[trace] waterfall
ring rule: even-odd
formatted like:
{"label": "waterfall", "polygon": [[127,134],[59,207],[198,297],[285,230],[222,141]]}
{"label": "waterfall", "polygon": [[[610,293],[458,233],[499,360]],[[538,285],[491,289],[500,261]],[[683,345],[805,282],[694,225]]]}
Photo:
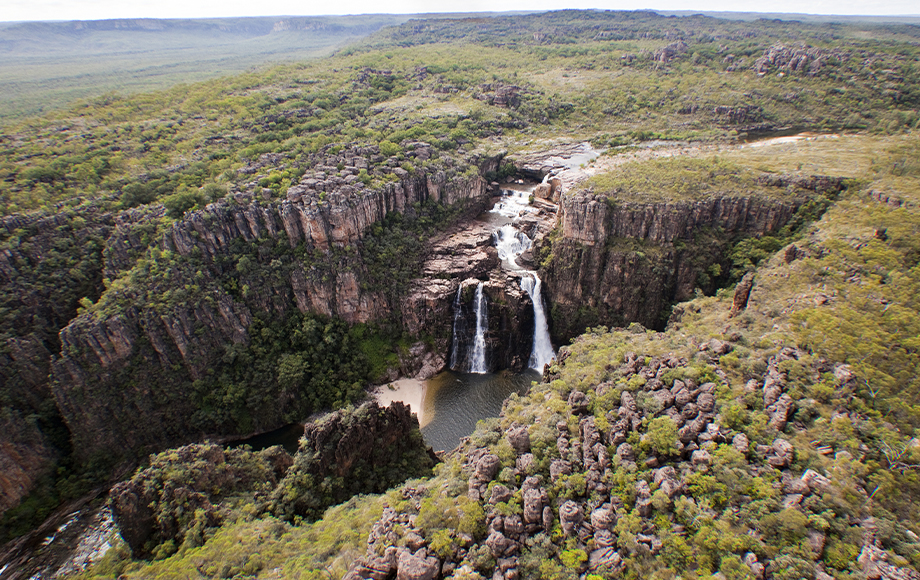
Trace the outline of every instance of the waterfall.
{"label": "waterfall", "polygon": [[479,282],[476,290],[474,302],[474,307],[476,311],[476,331],[470,355],[470,373],[483,374],[488,372],[486,360],[486,350],[485,333],[488,327],[488,317],[486,299],[483,293],[483,282]]}
{"label": "waterfall", "polygon": [[478,282],[474,297],[473,308],[476,314],[476,325],[474,334],[471,341],[467,342],[467,322],[463,310],[462,296],[464,285],[459,286],[454,302],[454,316],[452,345],[449,364],[449,368],[457,371],[478,374],[484,374],[488,373],[485,336],[488,329],[488,309],[487,298],[483,291],[484,282]]}
{"label": "waterfall", "polygon": [[466,322],[462,312],[462,283],[458,288],[454,303],[453,338],[449,364],[449,368],[456,369],[460,362],[460,342],[459,337],[464,336],[466,332]]}
{"label": "waterfall", "polygon": [[528,236],[510,224],[506,224],[494,232],[493,236],[500,260],[509,261],[513,263],[516,258],[532,247],[532,242]]}
{"label": "waterfall", "polygon": [[542,372],[544,365],[550,362],[555,356],[549,335],[547,321],[542,301],[541,288],[542,282],[535,272],[530,272],[521,278],[521,286],[528,294],[533,302],[534,314],[534,326],[533,345],[528,367]]}
{"label": "waterfall", "polygon": [[[533,344],[528,366],[539,371],[555,357],[548,330],[548,325],[541,294],[542,283],[536,272],[517,265],[517,258],[532,248],[533,243],[529,236],[518,228],[521,217],[538,211],[529,205],[529,192],[505,190],[502,198],[489,213],[500,223],[493,231],[493,240],[504,270],[521,275],[520,286],[530,296],[534,310],[534,325]],[[479,281],[476,289],[473,307],[476,314],[476,327],[474,336],[469,336],[467,320],[462,311],[463,307],[462,299],[463,283],[458,290],[454,302],[453,344],[450,356],[449,368],[462,372],[488,374],[485,334],[488,328],[487,300],[483,293],[483,282]]]}

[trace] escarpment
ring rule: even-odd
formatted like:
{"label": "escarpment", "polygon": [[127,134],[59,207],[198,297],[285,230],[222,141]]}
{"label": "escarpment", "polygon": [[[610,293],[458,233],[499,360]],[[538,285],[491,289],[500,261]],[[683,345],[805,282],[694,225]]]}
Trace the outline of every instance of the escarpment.
{"label": "escarpment", "polygon": [[[76,318],[60,332],[61,354],[53,366],[54,395],[82,455],[101,449],[118,454],[176,444],[209,434],[231,436],[278,427],[304,407],[296,385],[280,385],[289,365],[295,384],[305,372],[334,374],[333,383],[345,385],[355,381],[311,363],[307,341],[302,352],[278,351],[279,360],[271,361],[268,395],[249,386],[229,404],[236,379],[221,378],[221,368],[244,365],[247,356],[265,356],[252,341],[251,327],[258,320],[262,329],[297,314],[326,317],[350,323],[395,324],[413,334],[430,331],[400,309],[408,282],[399,276],[416,272],[428,250],[408,225],[418,218],[449,220],[482,207],[487,195],[484,181],[475,173],[460,173],[447,164],[439,170],[412,174],[397,168],[398,179],[373,189],[347,183],[317,191],[311,178],[290,189],[287,201],[260,204],[244,193],[190,213],[169,227],[150,249],[112,285],[90,311]],[[129,226],[120,227],[113,237],[124,242],[107,253],[110,271],[123,270],[132,257],[132,241],[142,241]],[[349,357],[354,345],[340,336],[338,356]],[[336,397],[312,399],[311,408],[336,402]]]}
{"label": "escarpment", "polygon": [[28,492],[38,477],[52,469],[53,460],[66,452],[66,441],[55,435],[60,419],[48,383],[51,355],[61,349],[57,333],[76,315],[81,299],[95,300],[100,296],[103,276],[103,248],[116,223],[115,216],[97,204],[88,203],[75,207],[55,207],[58,213],[40,212],[9,216],[0,221],[0,310],[4,313],[0,325],[0,469],[0,513],[17,504]]}
{"label": "escarpment", "polygon": [[697,288],[709,293],[726,281],[731,267],[729,253],[734,244],[743,238],[776,235],[795,218],[800,207],[817,194],[835,194],[844,188],[843,180],[835,178],[793,178],[785,176],[769,176],[759,181],[782,195],[745,194],[715,195],[703,199],[654,202],[637,200],[633,194],[623,201],[614,196],[583,191],[563,196],[558,234],[540,249],[547,258],[542,269],[552,310],[553,330],[558,340],[563,341],[596,324],[620,326],[637,321],[649,328],[661,328],[668,317],[670,304],[691,298]]}

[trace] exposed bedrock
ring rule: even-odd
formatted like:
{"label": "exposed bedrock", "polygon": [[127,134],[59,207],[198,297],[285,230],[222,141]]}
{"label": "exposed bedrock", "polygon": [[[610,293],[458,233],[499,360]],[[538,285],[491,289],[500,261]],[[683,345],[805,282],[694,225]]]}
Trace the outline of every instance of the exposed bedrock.
{"label": "exposed bedrock", "polygon": [[[411,175],[373,191],[344,185],[339,190],[301,194],[298,200],[278,203],[238,203],[223,201],[191,213],[170,227],[158,243],[161,256],[141,275],[131,271],[131,284],[111,286],[95,310],[77,317],[60,332],[61,354],[52,364],[53,393],[72,433],[78,452],[85,456],[102,449],[114,454],[157,449],[198,439],[206,435],[237,436],[284,425],[285,401],[252,415],[244,423],[233,419],[205,432],[192,420],[197,409],[190,402],[191,393],[178,394],[174,385],[206,380],[221,364],[229,346],[249,344],[248,329],[255,319],[282,319],[298,311],[335,317],[350,323],[402,320],[409,331],[419,333],[410,312],[388,295],[370,275],[360,243],[366,229],[392,212],[411,212],[414,204],[431,200],[450,205],[464,203],[472,212],[489,200],[485,182],[478,175],[438,173]],[[109,269],[124,270],[136,251],[129,241],[107,251]],[[112,237],[128,241],[131,232],[124,228]],[[247,261],[259,263],[259,268],[247,267]]]}
{"label": "exposed bedrock", "polygon": [[[552,310],[553,333],[556,341],[565,342],[589,326],[601,324],[616,326],[637,322],[651,328],[661,328],[667,319],[670,304],[693,297],[695,288],[713,292],[720,277],[724,279],[730,265],[727,254],[733,243],[742,238],[777,233],[793,216],[808,196],[799,192],[783,198],[750,196],[716,197],[704,200],[652,203],[619,202],[604,195],[578,193],[562,197],[558,231],[562,234],[549,245],[545,240],[539,251],[551,256],[541,271]],[[795,184],[777,175],[775,186],[821,190],[828,178]],[[838,191],[842,186],[839,180],[832,180]]]}
{"label": "exposed bedrock", "polygon": [[[478,219],[464,222],[432,241],[431,251],[423,266],[423,277],[412,281],[402,307],[404,327],[409,334],[434,336],[434,346],[430,351],[440,365],[426,365],[426,372],[414,374],[419,378],[427,378],[450,365],[451,352],[458,351],[457,368],[463,368],[476,325],[476,314],[473,304],[476,287],[481,281],[487,305],[486,361],[489,372],[507,368],[517,372],[526,369],[532,348],[534,325],[533,303],[520,284],[520,273],[508,272],[501,264],[493,237],[494,226]],[[543,237],[555,226],[557,207],[553,204],[540,201],[538,212],[521,218],[517,226],[532,239]],[[453,334],[458,290],[460,294],[461,325],[468,331]],[[529,250],[519,260],[525,267],[530,254]]]}

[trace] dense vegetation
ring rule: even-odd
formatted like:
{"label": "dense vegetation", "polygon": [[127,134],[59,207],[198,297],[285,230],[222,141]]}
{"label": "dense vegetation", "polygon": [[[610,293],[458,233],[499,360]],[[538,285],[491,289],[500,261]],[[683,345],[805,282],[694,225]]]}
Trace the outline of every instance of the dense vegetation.
{"label": "dense vegetation", "polygon": [[[503,461],[497,481],[522,486],[505,432],[514,423],[529,425],[535,468],[556,509],[564,500],[593,501],[577,473],[553,482],[548,468],[559,455],[552,429],[568,421],[570,392],[583,391],[599,427],[625,392],[641,393],[640,381],[617,371],[630,353],[686,358],[685,378],[715,382],[719,424],[751,441],[749,458],[724,442],[711,449],[711,470],[694,472],[674,440],[674,428],[643,398],[644,420],[631,437],[639,459],[605,480],[619,500],[616,531],[628,577],[721,573],[731,580],[750,576],[741,559],[748,551],[771,563],[774,577],[814,577],[822,568],[839,577],[855,576],[863,537],[853,524],[874,517],[880,544],[897,564],[919,565],[916,537],[918,390],[918,198],[917,129],[920,122],[920,28],[903,26],[726,21],[703,17],[666,18],[655,14],[565,11],[524,17],[409,22],[380,32],[332,57],[134,96],[111,95],[40,117],[15,120],[0,131],[0,232],[1,419],[27,444],[50,451],[43,458],[47,474],[31,498],[5,516],[4,532],[17,535],[58,503],[83,493],[110,468],[101,457],[76,459],[48,381],[51,361],[82,354],[61,351],[59,332],[63,327],[135,316],[148,326],[193,320],[183,331],[200,339],[204,327],[194,323],[231,302],[246,321],[245,339],[221,341],[150,377],[141,363],[171,356],[143,337],[132,344],[132,367],[91,370],[114,385],[113,400],[150,389],[189,416],[171,435],[255,430],[358,400],[365,385],[398,366],[410,338],[402,336],[395,315],[365,326],[295,308],[290,279],[299,268],[323,284],[339,272],[353,272],[395,312],[426,251],[426,240],[469,208],[421,202],[368,227],[359,243],[318,248],[277,236],[238,237],[211,255],[201,253],[209,240],[198,232],[188,254],[168,249],[167,237],[209,214],[208,203],[278,212],[291,192],[320,172],[345,179],[347,157],[327,167],[324,161],[360,149],[367,165],[349,174],[351,201],[404,179],[476,176],[490,153],[539,149],[547,137],[588,138],[614,158],[638,153],[658,141],[728,142],[761,132],[792,128],[861,133],[825,141],[721,153],[719,158],[632,163],[586,185],[621,196],[610,203],[702,197],[742,190],[777,194],[757,179],[764,172],[851,178],[845,193],[814,198],[778,235],[735,242],[725,268],[707,273],[723,283],[755,270],[757,282],[748,311],[730,320],[727,292],[679,306],[666,333],[598,329],[578,340],[551,380],[507,405],[504,418],[483,424],[464,452],[488,449]],[[491,507],[465,495],[470,468],[462,451],[441,466],[439,476],[386,496],[353,500],[313,525],[298,526],[275,518],[309,517],[356,490],[297,508],[298,484],[289,485],[287,503],[270,516],[248,496],[192,543],[171,545],[155,563],[129,562],[122,546],[86,576],[240,577],[275,576],[317,578],[339,573],[364,549],[371,518],[379,517],[384,502],[414,516],[420,535],[433,552],[486,573],[496,558],[484,547],[488,517],[520,515],[520,497]],[[518,563],[527,577],[565,578],[584,573],[589,547],[554,528],[525,542]],[[753,452],[781,436],[794,444],[793,476],[812,468],[832,479],[835,491],[792,508],[782,506],[781,474]],[[769,424],[762,401],[744,389],[749,379],[762,381],[769,361],[786,347],[798,348],[796,361],[782,361],[797,414],[783,430]],[[686,486],[672,504],[659,498],[653,516],[635,513],[635,485],[655,483],[644,461],[654,455],[687,472]],[[714,337],[731,340],[734,349],[716,358],[698,348]],[[138,421],[134,406],[111,410],[122,425]],[[378,491],[398,478],[366,468]],[[638,535],[660,538],[664,552],[646,552]],[[828,541],[817,553],[807,543],[813,530]],[[316,206],[326,205],[329,191],[317,191]],[[853,381],[833,374],[844,363]]]}
{"label": "dense vegetation", "polygon": [[[778,172],[805,155],[826,173],[862,173],[864,184],[847,192],[796,243],[797,259],[779,251],[756,270],[756,283],[747,310],[731,318],[731,291],[681,304],[667,331],[594,328],[568,346],[565,361],[551,369],[550,381],[534,386],[526,396],[509,398],[501,418],[482,422],[469,441],[439,467],[435,478],[412,482],[384,496],[358,499],[327,513],[321,523],[329,541],[329,526],[367,526],[367,513],[385,502],[399,513],[414,514],[414,524],[394,528],[400,542],[415,542],[412,533],[420,534],[432,554],[462,563],[454,577],[487,578],[497,560],[485,543],[488,521],[522,515],[521,491],[500,503],[487,502],[496,486],[519,487],[526,475],[536,475],[547,489],[554,511],[571,499],[590,508],[612,506],[614,545],[623,560],[617,570],[593,569],[590,577],[669,577],[721,573],[728,578],[753,578],[748,553],[774,578],[862,577],[865,563],[856,559],[873,540],[894,566],[920,567],[920,543],[917,539],[920,450],[917,446],[916,340],[920,306],[916,302],[920,224],[916,137],[888,140],[846,137],[846,160],[834,155],[840,143],[794,144],[768,152],[745,150],[730,156],[737,164],[765,163]],[[708,458],[681,451],[683,433],[644,387],[651,379],[623,368],[678,358],[684,362],[654,378],[665,385],[715,383],[716,423],[723,432],[747,437],[740,447],[732,437],[703,445]],[[587,484],[586,472],[552,473],[553,461],[572,458],[570,448],[557,447],[557,428],[575,443],[587,416],[602,434],[614,429],[623,392],[631,393],[642,419],[627,439],[636,457],[623,457],[616,445],[607,447],[615,465],[603,475],[610,499]],[[587,571],[588,555],[598,547],[564,531],[556,518],[550,531],[533,534],[519,548],[518,571],[531,578],[575,578]],[[182,547],[174,557],[133,570],[134,576],[197,577],[194,567],[240,566],[254,550],[244,544],[231,548],[227,541],[272,524],[275,519],[246,519],[224,526],[205,547]],[[282,525],[256,569],[238,570],[248,577],[271,577],[271,566],[290,566],[303,534],[319,533],[314,526],[295,531]],[[306,555],[304,577],[334,577],[363,550],[366,534],[331,545],[327,556]],[[787,423],[777,427],[764,403],[763,381],[778,375],[795,405]],[[502,461],[481,502],[466,497],[476,462],[484,449]],[[534,464],[524,473],[515,464],[517,439],[509,433],[525,425]],[[801,485],[789,482],[809,469],[827,479],[826,488],[789,499]],[[656,478],[653,459],[675,469],[681,484],[676,493]],[[114,551],[98,569],[101,578],[110,570],[135,566]],[[779,439],[789,442],[789,464],[770,460]],[[712,351],[712,339],[730,348]],[[882,188],[892,201],[877,198]]]}
{"label": "dense vegetation", "polygon": [[704,138],[784,127],[869,130],[894,134],[917,124],[917,28],[909,26],[804,25],[787,22],[734,22],[702,17],[664,18],[650,13],[564,12],[530,16],[410,23],[384,32],[330,59],[128,98],[115,96],[87,103],[70,111],[9,126],[4,132],[0,197],[8,214],[79,197],[120,197],[131,183],[140,182],[154,192],[145,201],[212,182],[235,181],[233,172],[247,159],[269,152],[295,156],[334,142],[399,142],[406,138],[425,140],[451,150],[473,139],[519,132],[550,134],[561,128],[593,138],[597,144],[623,144],[657,138]]}

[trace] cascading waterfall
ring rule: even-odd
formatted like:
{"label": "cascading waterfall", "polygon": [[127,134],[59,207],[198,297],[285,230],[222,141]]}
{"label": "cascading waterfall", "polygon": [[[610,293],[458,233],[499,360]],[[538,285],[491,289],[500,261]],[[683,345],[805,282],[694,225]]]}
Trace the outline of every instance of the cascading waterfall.
{"label": "cascading waterfall", "polygon": [[544,365],[550,363],[555,356],[548,330],[548,325],[542,301],[541,288],[542,282],[535,272],[531,272],[529,276],[525,275],[521,279],[521,286],[528,294],[533,302],[534,312],[534,326],[533,345],[528,367],[542,372]]}
{"label": "cascading waterfall", "polygon": [[[532,247],[532,241],[527,235],[512,224],[504,224],[494,234],[495,245],[506,269],[521,273],[521,286],[529,295],[533,303],[535,324],[532,350],[528,366],[541,372],[545,364],[550,362],[555,356],[548,330],[548,325],[541,294],[542,283],[536,272],[520,267],[515,260]],[[515,218],[528,208],[528,195],[524,192],[509,192],[492,211],[507,217]]]}
{"label": "cascading waterfall", "polygon": [[[517,265],[517,258],[532,248],[532,239],[507,220],[513,220],[533,210],[529,205],[529,193],[520,191],[506,191],[502,198],[490,212],[504,222],[493,233],[493,239],[504,268],[511,272],[520,273],[520,286],[530,296],[534,310],[534,327],[533,344],[528,367],[539,371],[555,357],[548,330],[548,325],[541,294],[542,283],[536,272]],[[467,323],[462,311],[462,295],[463,285],[458,289],[454,304],[453,346],[450,357],[450,368],[462,372],[481,374],[487,373],[485,332],[488,328],[487,300],[483,292],[483,282],[478,282],[473,307],[476,313],[476,329],[471,342],[467,343]]]}
{"label": "cascading waterfall", "polygon": [[483,282],[478,283],[475,295],[474,304],[476,312],[476,330],[470,356],[470,373],[483,374],[487,373],[485,332],[488,327],[488,322],[487,301],[483,291]]}
{"label": "cascading waterfall", "polygon": [[507,263],[506,265],[511,266],[511,270],[521,270],[514,261],[519,256],[532,247],[532,242],[528,236],[510,224],[506,224],[497,230],[493,235],[499,258]]}

